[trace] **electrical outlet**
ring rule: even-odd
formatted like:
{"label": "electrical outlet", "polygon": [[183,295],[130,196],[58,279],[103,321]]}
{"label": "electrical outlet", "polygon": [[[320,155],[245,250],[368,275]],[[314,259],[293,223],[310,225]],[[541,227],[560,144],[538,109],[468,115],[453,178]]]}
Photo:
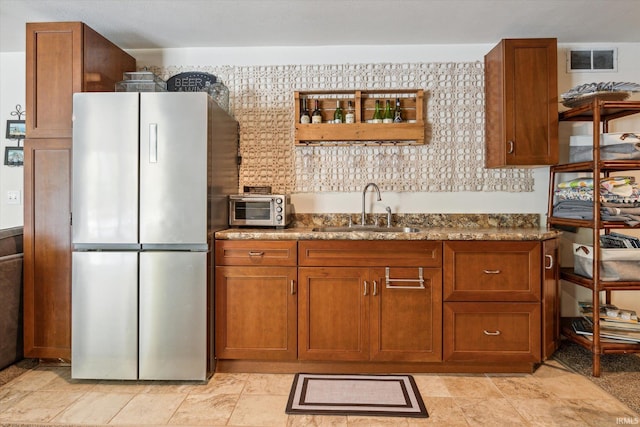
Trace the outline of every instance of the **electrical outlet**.
{"label": "electrical outlet", "polygon": [[7,192],[7,204],[20,205],[21,203],[21,192],[18,190],[11,190]]}

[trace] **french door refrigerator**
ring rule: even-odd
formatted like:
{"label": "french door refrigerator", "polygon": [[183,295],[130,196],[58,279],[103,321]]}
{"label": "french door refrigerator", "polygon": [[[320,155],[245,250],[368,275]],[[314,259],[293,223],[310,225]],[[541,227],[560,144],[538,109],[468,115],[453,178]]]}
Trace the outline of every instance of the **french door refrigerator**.
{"label": "french door refrigerator", "polygon": [[238,191],[237,155],[238,133],[237,123],[204,92],[119,92],[115,93],[76,93],[73,99],[72,197],[72,378],[92,379],[205,380],[214,369],[212,300],[213,232],[226,227],[228,219],[227,195]]}

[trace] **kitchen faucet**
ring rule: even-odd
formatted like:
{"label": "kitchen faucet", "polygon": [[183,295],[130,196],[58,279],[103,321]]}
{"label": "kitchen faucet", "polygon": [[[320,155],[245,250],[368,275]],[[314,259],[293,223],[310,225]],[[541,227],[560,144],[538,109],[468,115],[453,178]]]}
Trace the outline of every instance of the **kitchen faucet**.
{"label": "kitchen faucet", "polygon": [[377,194],[377,201],[381,201],[381,197],[379,187],[374,183],[373,182],[366,184],[366,185],[363,190],[362,195],[362,205],[361,222],[361,226],[365,226],[365,213],[366,215],[365,208],[365,199],[366,193],[369,187],[373,187],[375,190]]}

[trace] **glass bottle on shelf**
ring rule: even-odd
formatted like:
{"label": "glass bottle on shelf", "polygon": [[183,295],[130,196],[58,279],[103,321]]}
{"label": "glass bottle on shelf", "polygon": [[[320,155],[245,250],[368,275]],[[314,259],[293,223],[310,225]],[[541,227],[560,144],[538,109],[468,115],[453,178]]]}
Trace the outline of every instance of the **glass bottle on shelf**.
{"label": "glass bottle on shelf", "polygon": [[380,101],[376,99],[375,104],[375,109],[371,123],[382,123],[382,118],[383,120],[382,114],[380,108]]}
{"label": "glass bottle on shelf", "polygon": [[391,107],[391,105],[390,100],[386,100],[386,102],[384,114],[383,119],[383,123],[393,123],[394,117]]}
{"label": "glass bottle on shelf", "polygon": [[343,111],[340,105],[340,101],[338,99],[336,102],[336,108],[334,114],[334,123],[343,123]]}
{"label": "glass bottle on shelf", "polygon": [[305,124],[311,123],[311,117],[309,113],[309,111],[307,107],[307,102],[306,97],[302,99],[303,104],[300,119],[300,123]]}
{"label": "glass bottle on shelf", "polygon": [[394,114],[394,120],[392,120],[396,123],[400,123],[403,122],[401,107],[400,100],[399,98],[396,98],[396,104]]}
{"label": "glass bottle on shelf", "polygon": [[319,107],[319,102],[316,98],[315,103],[315,107],[312,113],[312,123],[316,124],[318,123],[322,123],[322,114]]}
{"label": "glass bottle on shelf", "polygon": [[349,100],[347,110],[344,118],[344,122],[347,123],[354,123],[355,121],[355,116],[353,106],[353,104],[351,100]]}

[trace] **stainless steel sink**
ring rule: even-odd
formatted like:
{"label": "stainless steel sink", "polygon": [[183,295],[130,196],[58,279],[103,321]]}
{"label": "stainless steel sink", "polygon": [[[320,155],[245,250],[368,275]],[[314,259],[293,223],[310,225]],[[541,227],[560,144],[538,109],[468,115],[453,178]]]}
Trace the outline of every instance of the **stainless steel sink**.
{"label": "stainless steel sink", "polygon": [[391,232],[408,233],[412,233],[419,232],[420,229],[412,227],[395,227],[373,226],[339,226],[333,227],[329,226],[327,227],[317,227],[312,229],[312,231],[317,232]]}

